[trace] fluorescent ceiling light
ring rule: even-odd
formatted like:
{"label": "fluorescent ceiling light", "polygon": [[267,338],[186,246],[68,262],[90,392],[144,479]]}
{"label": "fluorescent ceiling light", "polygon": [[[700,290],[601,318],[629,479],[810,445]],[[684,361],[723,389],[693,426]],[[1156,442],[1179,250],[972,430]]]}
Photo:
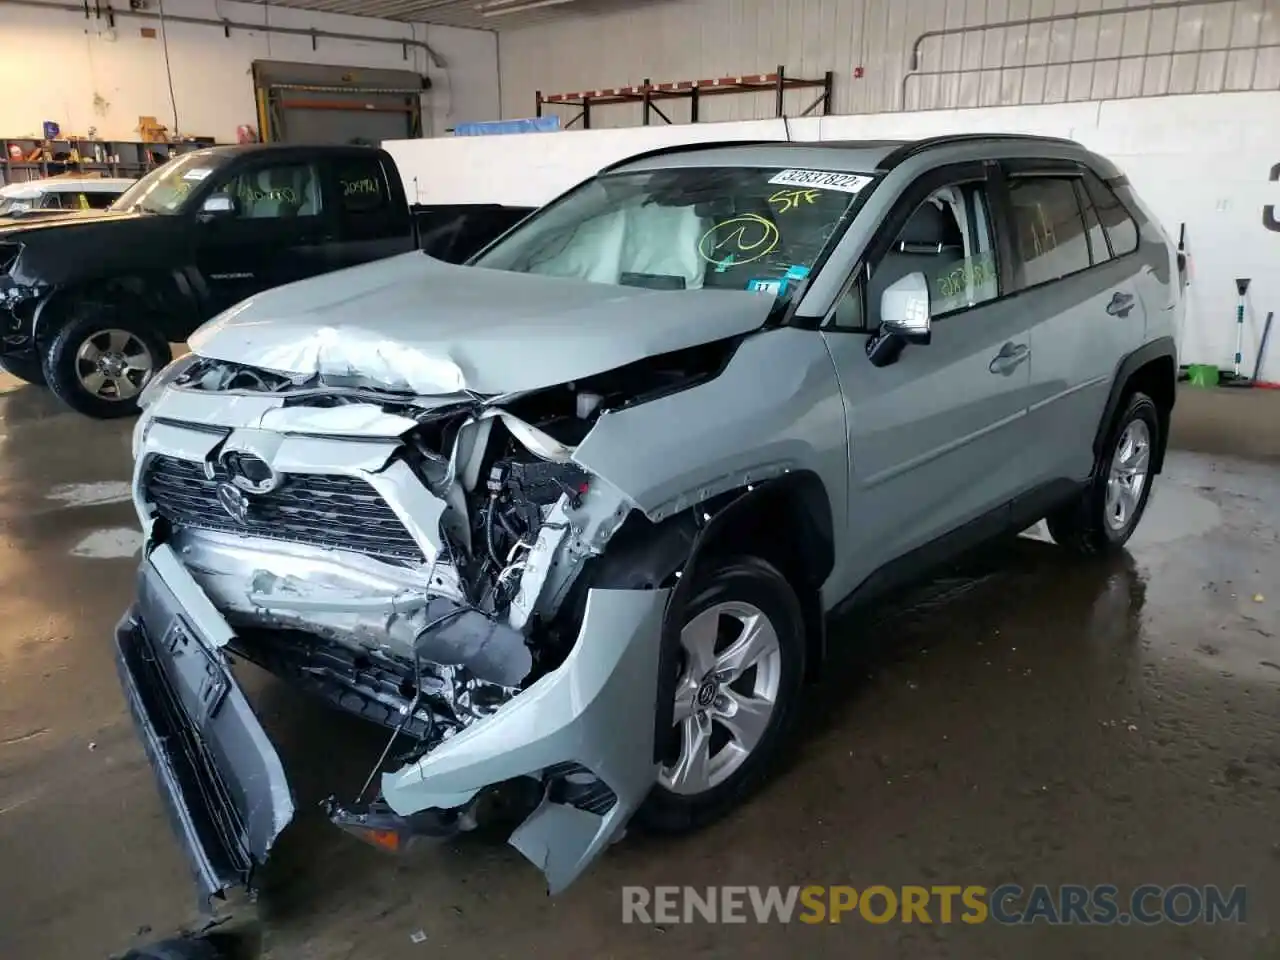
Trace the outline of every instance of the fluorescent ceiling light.
{"label": "fluorescent ceiling light", "polygon": [[479,12],[486,17],[490,17],[513,13],[521,12],[573,2],[573,0],[535,0],[535,2],[522,3],[514,6],[488,7],[478,7]]}

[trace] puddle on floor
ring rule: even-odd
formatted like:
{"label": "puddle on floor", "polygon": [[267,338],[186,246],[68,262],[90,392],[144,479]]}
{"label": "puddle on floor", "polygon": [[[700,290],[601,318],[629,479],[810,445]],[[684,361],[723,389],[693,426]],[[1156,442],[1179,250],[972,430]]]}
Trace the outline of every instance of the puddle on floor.
{"label": "puddle on floor", "polygon": [[131,557],[137,553],[144,541],[141,531],[131,528],[111,528],[93,532],[80,541],[70,552],[73,556],[97,559],[119,559]]}

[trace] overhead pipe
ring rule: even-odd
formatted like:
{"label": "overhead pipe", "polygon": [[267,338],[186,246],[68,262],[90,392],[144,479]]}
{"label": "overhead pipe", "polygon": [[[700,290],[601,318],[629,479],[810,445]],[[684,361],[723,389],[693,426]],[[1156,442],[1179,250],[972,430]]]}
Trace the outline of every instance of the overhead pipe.
{"label": "overhead pipe", "polygon": [[[313,43],[320,39],[390,44],[406,49],[415,48],[422,49],[436,68],[445,69],[448,65],[447,60],[425,41],[414,38],[401,38],[340,32],[298,27],[290,27],[165,13],[163,18],[166,23],[180,23],[218,28],[229,34],[230,29],[310,37]],[[0,0],[0,4],[66,12],[82,15],[87,18],[94,14],[113,22],[116,16],[158,21],[162,18],[159,14],[146,11],[98,6],[96,0],[92,9],[87,2],[82,5],[73,3],[49,2],[42,0]],[[406,22],[412,31],[414,26]]]}
{"label": "overhead pipe", "polygon": [[[912,46],[911,66],[902,80],[902,109],[906,107],[907,82],[913,75],[928,75],[920,71],[921,46],[930,38],[956,36],[969,33],[1017,27],[1028,27],[1066,21],[1077,21],[1109,16],[1123,16],[1150,11],[1179,10],[1187,8],[1234,4],[1240,0],[1171,0],[1171,2],[1150,3],[1142,6],[1110,8],[1040,16],[947,28],[939,28],[925,31],[917,36]],[[1024,64],[1002,69],[1043,66],[1045,64]]]}

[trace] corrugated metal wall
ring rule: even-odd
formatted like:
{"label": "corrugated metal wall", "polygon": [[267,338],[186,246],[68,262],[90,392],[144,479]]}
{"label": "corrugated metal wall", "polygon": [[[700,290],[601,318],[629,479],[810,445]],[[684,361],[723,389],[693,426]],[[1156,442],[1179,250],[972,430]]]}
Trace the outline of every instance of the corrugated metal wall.
{"label": "corrugated metal wall", "polygon": [[[641,83],[697,79],[769,71],[783,63],[791,76],[820,78],[827,69],[836,72],[833,112],[848,113],[1105,99],[1178,93],[1280,89],[1280,0],[948,0],[675,0],[633,12],[574,18],[500,34],[500,59],[503,116],[531,116],[536,89],[547,94]],[[773,115],[771,93],[705,99],[699,111],[703,120],[754,119]],[[625,104],[593,110],[592,127],[638,125],[640,106]],[[800,113],[816,95],[806,90],[788,94],[788,113]],[[676,123],[689,118],[686,103],[662,104]],[[567,120],[577,111],[555,107]]]}

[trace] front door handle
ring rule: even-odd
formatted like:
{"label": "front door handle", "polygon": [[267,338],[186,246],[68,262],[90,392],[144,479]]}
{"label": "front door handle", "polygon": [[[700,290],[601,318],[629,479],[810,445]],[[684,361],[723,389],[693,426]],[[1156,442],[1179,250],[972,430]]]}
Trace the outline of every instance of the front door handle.
{"label": "front door handle", "polygon": [[1029,347],[1025,344],[1016,344],[1012,342],[1006,342],[990,362],[988,370],[992,373],[1006,376],[1012,373],[1019,365],[1030,357]]}
{"label": "front door handle", "polygon": [[1112,316],[1117,316],[1123,318],[1127,317],[1133,308],[1134,304],[1134,296],[1120,291],[1116,291],[1107,306],[1106,311]]}

